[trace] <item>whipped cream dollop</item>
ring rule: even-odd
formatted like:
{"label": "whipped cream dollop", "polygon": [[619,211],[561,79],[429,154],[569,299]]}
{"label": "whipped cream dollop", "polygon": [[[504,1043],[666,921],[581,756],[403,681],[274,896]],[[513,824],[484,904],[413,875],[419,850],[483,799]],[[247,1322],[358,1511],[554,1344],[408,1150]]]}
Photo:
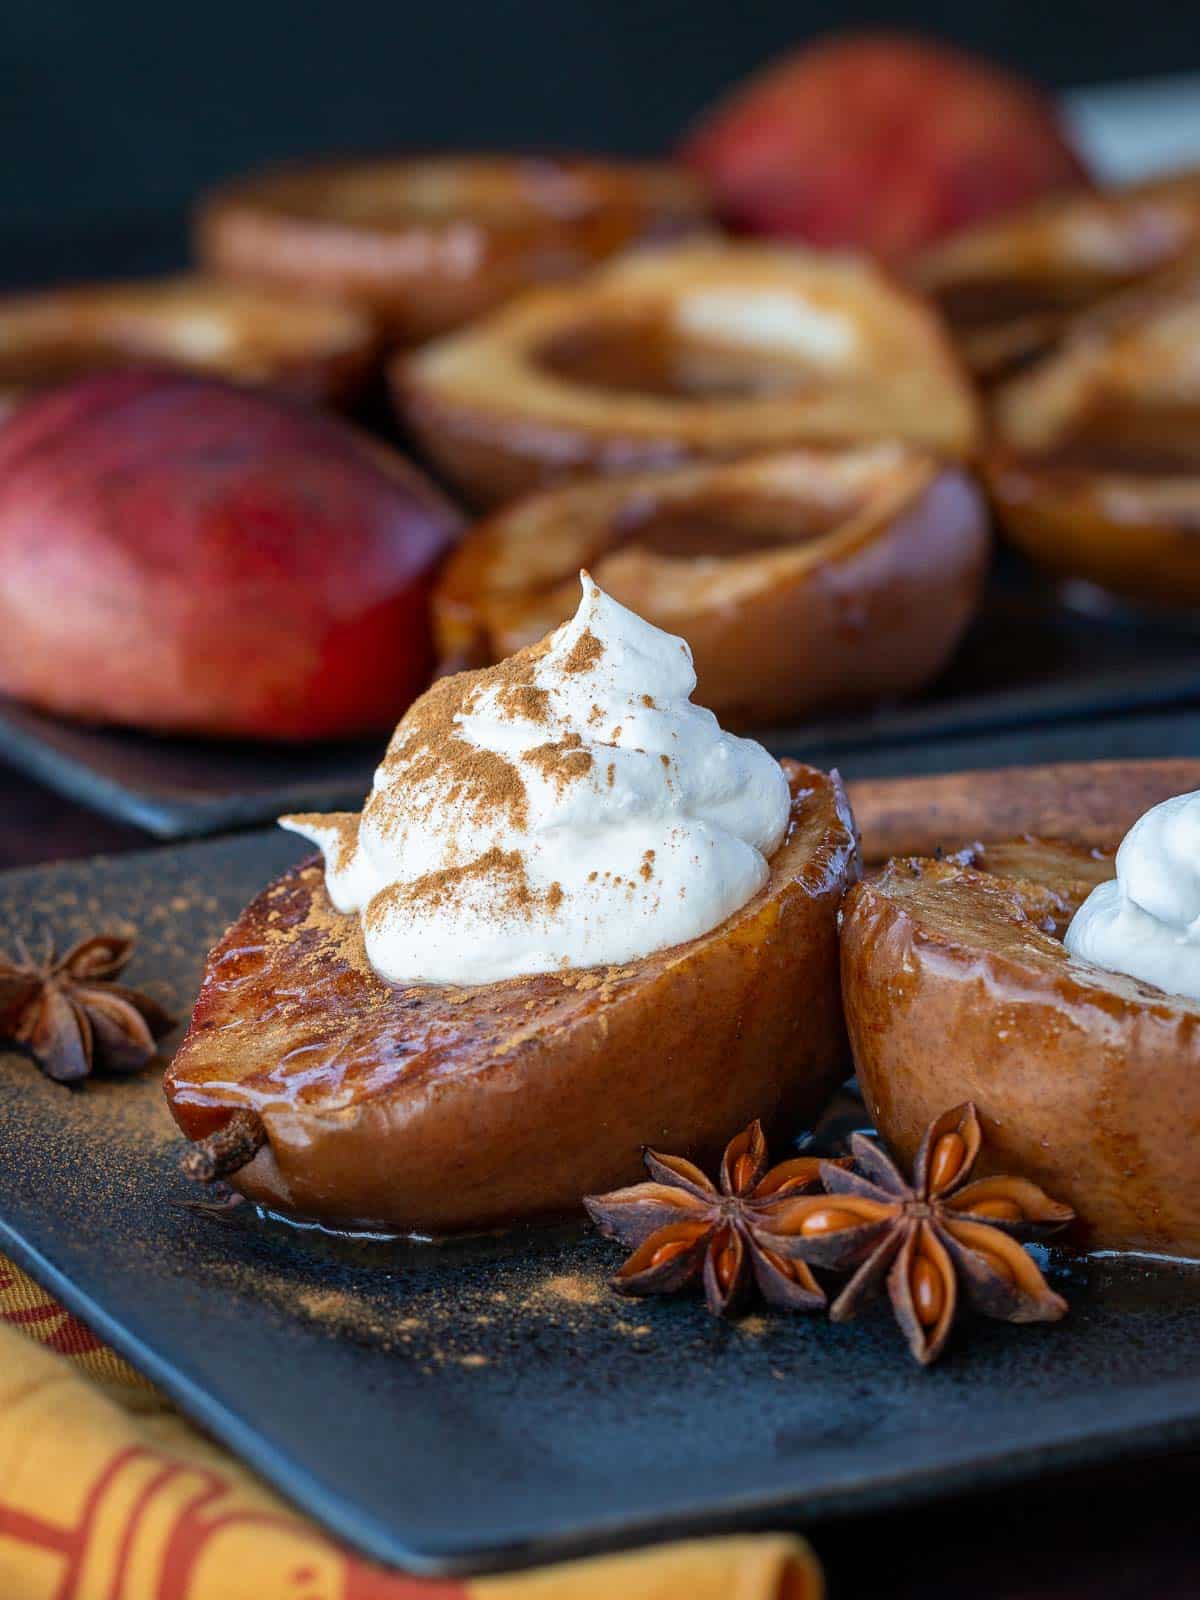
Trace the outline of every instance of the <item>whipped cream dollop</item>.
{"label": "whipped cream dollop", "polygon": [[1169,992],[1200,1000],[1200,791],[1170,798],[1146,812],[1127,833],[1116,856],[1116,878],[1095,888],[1068,926],[1064,944],[1073,956],[1138,979]]}
{"label": "whipped cream dollop", "polygon": [[327,890],[338,911],[360,914],[369,962],[388,981],[472,985],[555,970],[624,963],[705,934],[750,900],[768,880],[768,859],[784,838],[790,815],[789,787],[778,763],[757,743],[724,733],[712,712],[690,703],[696,680],[689,646],[612,600],[585,574],[579,611],[545,640],[490,668],[441,680],[412,706],[396,730],[362,813],[284,817],[281,824],[313,841],[324,853]]}

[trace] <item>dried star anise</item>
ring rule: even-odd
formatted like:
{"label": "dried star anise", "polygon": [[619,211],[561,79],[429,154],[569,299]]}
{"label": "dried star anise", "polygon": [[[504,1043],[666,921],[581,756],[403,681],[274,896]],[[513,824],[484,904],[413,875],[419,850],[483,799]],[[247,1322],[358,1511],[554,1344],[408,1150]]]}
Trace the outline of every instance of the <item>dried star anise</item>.
{"label": "dried star anise", "polygon": [[46,1076],[64,1084],[82,1080],[95,1068],[123,1075],[140,1070],[156,1055],[156,1041],[173,1027],[173,1020],[152,997],[115,982],[128,961],[135,941],[116,935],[100,935],[80,941],[58,959],[51,943],[40,960],[32,958],[23,943],[18,940],[18,960],[0,957],[0,1036],[26,1047]]}
{"label": "dried star anise", "polygon": [[1049,1288],[1036,1264],[1016,1240],[1046,1237],[1074,1219],[1071,1209],[1052,1200],[1034,1183],[1015,1177],[992,1177],[965,1184],[983,1143],[975,1107],[968,1102],[938,1117],[928,1128],[916,1157],[911,1186],[879,1145],[859,1133],[850,1142],[858,1171],[849,1171],[830,1163],[822,1163],[821,1178],[828,1195],[799,1199],[793,1206],[794,1248],[811,1266],[855,1273],[829,1310],[833,1321],[849,1320],[886,1283],[895,1314],[916,1360],[928,1365],[941,1353],[957,1310],[960,1287],[974,1308],[991,1317],[1014,1322],[1055,1321],[1064,1315],[1067,1303]]}
{"label": "dried star anise", "polygon": [[822,1308],[827,1298],[805,1263],[794,1258],[793,1206],[802,1191],[814,1188],[824,1164],[814,1157],[793,1158],[768,1170],[767,1149],[762,1126],[757,1120],[729,1143],[722,1158],[719,1188],[691,1161],[645,1149],[642,1155],[652,1180],[604,1195],[586,1197],[584,1203],[601,1232],[634,1249],[611,1283],[620,1293],[643,1295],[675,1292],[701,1274],[708,1306],[715,1315],[729,1315],[741,1304],[753,1279],[764,1298],[772,1304],[806,1310]]}

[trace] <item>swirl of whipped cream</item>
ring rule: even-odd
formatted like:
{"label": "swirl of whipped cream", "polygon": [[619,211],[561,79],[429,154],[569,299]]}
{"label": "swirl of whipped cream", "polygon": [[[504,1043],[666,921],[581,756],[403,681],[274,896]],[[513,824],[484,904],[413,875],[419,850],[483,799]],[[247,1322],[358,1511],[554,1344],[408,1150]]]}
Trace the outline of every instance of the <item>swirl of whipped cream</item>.
{"label": "swirl of whipped cream", "polygon": [[790,818],[789,788],[779,765],[759,744],[724,733],[712,713],[689,701],[696,682],[689,647],[612,600],[584,573],[582,601],[574,618],[544,640],[494,667],[441,680],[410,708],[396,730],[362,813],[284,817],[281,823],[322,848],[329,896],[339,911],[360,914],[368,959],[391,982],[478,984],[554,970],[624,963],[700,936],[728,917],[762,889]]}
{"label": "swirl of whipped cream", "polygon": [[1116,857],[1116,878],[1097,887],[1078,910],[1065,935],[1066,948],[1077,958],[1134,977],[1168,992],[1200,1000],[1200,791],[1171,798],[1148,810],[1126,834]]}

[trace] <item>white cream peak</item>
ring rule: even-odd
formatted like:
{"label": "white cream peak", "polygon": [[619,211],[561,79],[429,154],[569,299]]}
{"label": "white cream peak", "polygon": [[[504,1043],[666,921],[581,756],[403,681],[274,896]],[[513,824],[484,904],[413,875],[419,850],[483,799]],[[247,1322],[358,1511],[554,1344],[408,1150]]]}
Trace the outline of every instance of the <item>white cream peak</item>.
{"label": "white cream peak", "polygon": [[1135,978],[1173,994],[1200,1000],[1200,795],[1199,791],[1170,798],[1147,811],[1127,833],[1116,856],[1116,878],[1095,888],[1076,914],[1065,935],[1066,948],[1077,958]]}
{"label": "white cream peak", "polygon": [[696,682],[689,646],[609,598],[585,573],[577,614],[525,658],[538,715],[525,715],[506,692],[505,664],[460,680],[467,688],[452,723],[459,756],[499,757],[518,774],[525,798],[520,806],[466,804],[452,765],[404,755],[423,713],[419,701],[399,725],[359,823],[356,840],[331,818],[281,819],[324,850],[328,892],[337,909],[361,916],[368,959],[383,978],[396,983],[478,984],[551,971],[623,964],[698,937],[721,923],[762,889],[790,818],[790,792],[780,765],[758,744],[722,731],[713,713],[690,702]]}

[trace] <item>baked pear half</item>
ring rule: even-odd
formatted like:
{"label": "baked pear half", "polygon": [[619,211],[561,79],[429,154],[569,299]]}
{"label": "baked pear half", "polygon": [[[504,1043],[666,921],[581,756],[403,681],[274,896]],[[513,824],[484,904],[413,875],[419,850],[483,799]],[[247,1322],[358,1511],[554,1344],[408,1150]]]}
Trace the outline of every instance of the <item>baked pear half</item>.
{"label": "baked pear half", "polygon": [[28,394],[97,370],[131,364],[163,365],[275,388],[303,399],[336,404],[353,400],[370,373],[377,345],[371,320],[349,306],[196,276],[91,284],[0,297],[0,417]]}
{"label": "baked pear half", "polygon": [[637,1180],[646,1143],[677,1150],[700,1162],[717,1160],[726,1141],[755,1116],[781,1131],[793,1129],[821,1108],[843,1076],[848,1060],[839,992],[837,918],[843,892],[859,871],[853,820],[837,777],[787,762],[792,802],[791,827],[771,860],[768,884],[729,919],[702,937],[618,968],[574,970],[467,988],[388,985],[367,962],[358,918],[337,913],[327,896],[319,857],[292,868],[257,897],[212,951],[189,1031],[164,1080],[171,1111],[188,1137],[201,1140],[248,1110],[259,1121],[266,1143],[230,1180],[249,1198],[286,1213],[334,1225],[443,1234],[574,1212],[583,1197]]}
{"label": "baked pear half", "polygon": [[1047,199],[1027,211],[962,231],[916,258],[910,277],[943,311],[971,369],[985,381],[995,380],[1054,347],[1075,315],[1175,264],[1200,249],[1200,173],[1200,169],[1098,192],[1084,190]]}
{"label": "baked pear half", "polygon": [[413,345],[480,316],[531,285],[576,277],[623,249],[707,229],[711,212],[706,190],[697,177],[669,164],[589,160],[582,157],[479,155],[431,155],[320,163],[261,173],[238,180],[202,200],[194,230],[198,253],[213,271],[239,280],[331,296],[366,309],[396,344]]}
{"label": "baked pear half", "polygon": [[570,286],[531,292],[485,320],[392,364],[393,388],[400,413],[434,462],[474,503],[492,505],[552,481],[601,473],[662,467],[694,459],[730,458],[787,447],[897,438],[954,458],[969,456],[979,440],[977,404],[937,312],[863,260],[762,244],[699,242],[637,252]]}
{"label": "baked pear half", "polygon": [[691,645],[701,698],[727,726],[760,726],[911,693],[943,668],[975,613],[991,543],[983,498],[965,471],[908,446],[877,444],[839,452],[798,450],[732,463],[703,463],[658,473],[619,475],[544,491],[505,507],[473,528],[442,571],[434,608],[437,647],[447,669],[496,662],[560,625],[575,609],[579,568],[584,565],[614,598]]}
{"label": "baked pear half", "polygon": [[1057,350],[995,391],[993,441],[984,461],[988,487],[1004,531],[1034,562],[1059,577],[1081,579],[1135,601],[1166,606],[1200,605],[1200,264],[1190,264],[1079,319]]}
{"label": "baked pear half", "polygon": [[1076,1209],[1082,1242],[1095,1246],[1200,1256],[1200,1171],[1190,1137],[1200,1122],[1200,1004],[1069,957],[1061,936],[1090,889],[1113,874],[1111,855],[1082,847],[1029,841],[977,850],[949,860],[898,859],[848,893],[842,927],[842,971],[846,1016],[860,1084],[871,1118],[891,1147],[910,1160],[928,1123],[951,1105],[974,1101],[986,1130],[986,1159],[994,1171],[1016,1172],[1051,1190]]}

